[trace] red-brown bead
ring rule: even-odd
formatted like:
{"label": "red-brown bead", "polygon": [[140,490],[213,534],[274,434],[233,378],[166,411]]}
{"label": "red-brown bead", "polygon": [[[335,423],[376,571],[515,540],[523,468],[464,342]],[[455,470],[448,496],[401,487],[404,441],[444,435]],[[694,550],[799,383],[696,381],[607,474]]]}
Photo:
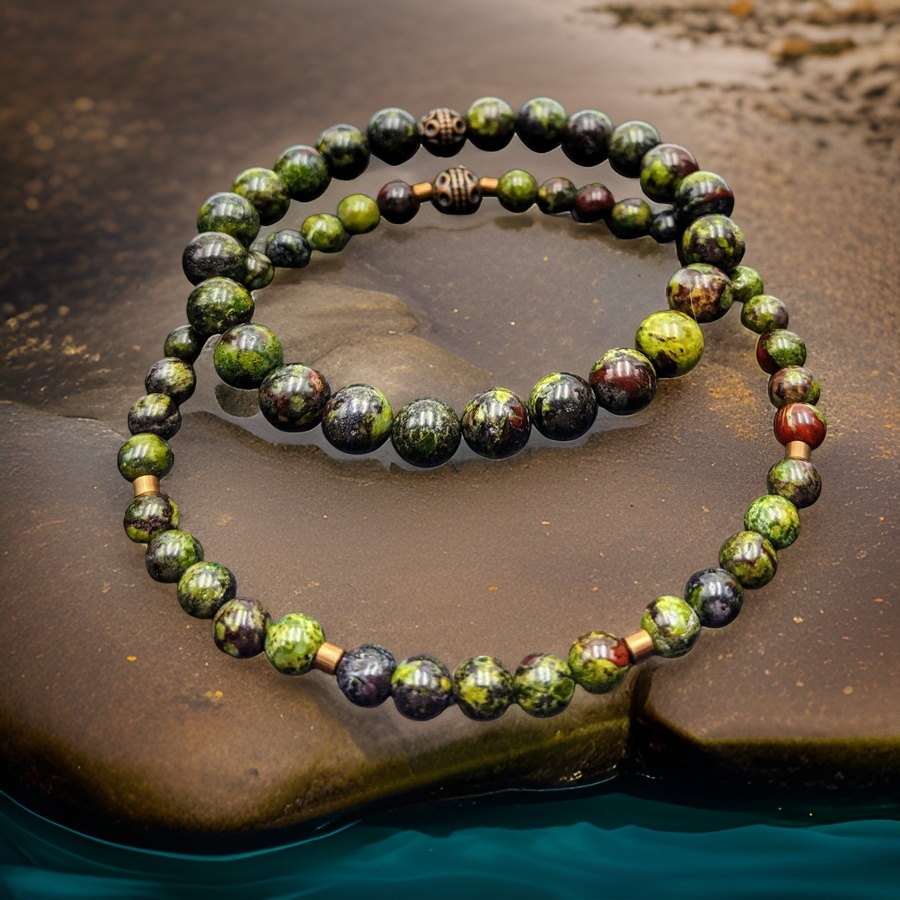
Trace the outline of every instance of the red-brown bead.
{"label": "red-brown bead", "polygon": [[775,437],[782,445],[786,445],[793,441],[801,441],[814,449],[821,445],[826,435],[826,422],[822,413],[812,404],[798,402],[787,404],[777,411],[774,421],[774,429]]}

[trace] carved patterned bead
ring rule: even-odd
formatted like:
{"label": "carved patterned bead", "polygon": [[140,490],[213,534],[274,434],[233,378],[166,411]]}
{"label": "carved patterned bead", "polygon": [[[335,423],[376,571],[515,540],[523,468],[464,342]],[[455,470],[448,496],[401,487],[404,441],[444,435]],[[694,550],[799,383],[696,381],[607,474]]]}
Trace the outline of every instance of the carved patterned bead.
{"label": "carved patterned bead", "polygon": [[475,213],[480,206],[482,197],[477,178],[471,171],[464,167],[458,166],[441,172],[435,179],[433,185],[432,204],[440,211],[447,214],[464,215]]}
{"label": "carved patterned bead", "polygon": [[438,108],[430,111],[421,118],[419,125],[422,146],[429,152],[436,156],[443,157],[449,157],[454,155],[461,149],[465,142],[467,128],[465,118],[455,110],[448,108]]}

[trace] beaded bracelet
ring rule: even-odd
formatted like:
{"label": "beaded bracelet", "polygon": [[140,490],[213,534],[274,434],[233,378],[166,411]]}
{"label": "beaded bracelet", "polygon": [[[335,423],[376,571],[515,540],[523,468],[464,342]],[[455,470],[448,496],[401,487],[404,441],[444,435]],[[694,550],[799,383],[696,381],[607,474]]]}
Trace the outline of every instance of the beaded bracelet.
{"label": "beaded bracelet", "polygon": [[[427,721],[454,703],[472,720],[493,720],[515,702],[529,715],[548,718],[565,710],[578,684],[590,693],[606,693],[621,683],[631,667],[655,655],[674,659],[689,652],[703,627],[719,628],[732,622],[742,607],[744,590],[763,587],[775,576],[778,552],[799,536],[799,510],[817,501],[822,481],[809,456],[825,437],[825,419],[817,407],[820,385],[805,365],[806,346],[788,326],[787,307],[764,290],[759,272],[741,264],[745,239],[731,217],[734,196],[721,176],[701,170],[692,154],[682,146],[663,142],[652,124],[633,120],[614,128],[608,116],[594,109],[570,115],[551,98],[530,99],[516,115],[506,102],[489,96],[472,103],[464,117],[451,109],[434,109],[418,121],[405,110],[390,108],[374,113],[365,132],[341,123],[323,131],[315,146],[295,145],[282,153],[272,170],[256,168],[238,174],[231,192],[212,195],[199,210],[198,232],[183,253],[183,270],[194,285],[187,304],[188,322],[165,338],[164,359],[150,367],[142,396],[127,416],[132,436],[119,451],[118,468],[135,490],[123,522],[129,539],[146,545],[146,567],[153,580],[177,584],[178,603],[193,617],[211,619],[215,645],[236,659],[264,654],[279,672],[297,676],[315,668],[335,676],[340,690],[355,704],[370,708],[392,697],[400,714]],[[274,621],[258,600],[237,597],[236,577],[226,566],[205,560],[201,542],[179,527],[179,508],[158,486],[174,462],[167,442],[181,427],[180,405],[194,393],[194,364],[207,340],[215,336],[214,365],[221,379],[235,388],[256,389],[262,414],[276,429],[293,433],[320,426],[329,443],[347,453],[370,453],[390,439],[401,460],[426,469],[450,460],[463,439],[478,455],[500,460],[523,450],[533,425],[551,440],[571,441],[590,431],[600,407],[615,415],[634,414],[653,401],[658,379],[682,376],[697,366],[703,350],[702,324],[722,317],[736,300],[742,305],[741,322],[757,335],[756,360],[768,375],[776,438],[787,450],[766,476],[769,493],[753,501],[744,516],[744,528],[722,544],[717,565],[691,574],[682,596],[660,596],[645,608],[638,631],[622,638],[597,630],[579,636],[565,660],[548,653],[529,654],[512,673],[494,656],[474,656],[453,672],[432,655],[414,655],[398,663],[386,648],[369,643],[346,651],[328,642],[318,621],[298,612]],[[556,372],[538,381],[527,403],[502,387],[476,394],[459,419],[447,403],[422,397],[394,414],[385,395],[370,385],[349,385],[333,394],[325,377],[300,363],[284,364],[283,346],[271,330],[253,322],[255,291],[271,283],[275,267],[304,267],[315,252],[339,252],[352,236],[372,232],[382,218],[397,225],[410,222],[426,199],[443,214],[474,214],[485,197],[496,197],[503,209],[520,214],[533,206],[550,215],[569,213],[579,223],[603,222],[620,239],[650,235],[660,243],[675,241],[682,266],[665,287],[669,309],[649,315],[636,330],[635,347],[610,349],[597,360],[587,379]],[[577,187],[566,178],[553,178],[538,186],[532,175],[516,168],[497,178],[481,178],[459,165],[424,183],[389,182],[375,199],[354,193],[340,201],[336,215],[318,213],[306,217],[299,231],[284,228],[255,244],[261,226],[280,221],[293,201],[308,202],[320,197],[332,179],[353,180],[365,170],[372,155],[392,166],[408,161],[421,147],[439,158],[453,156],[468,141],[482,150],[500,151],[515,137],[538,154],[560,147],[571,161],[586,168],[608,160],[618,174],[638,178],[645,195],[662,209],[634,197],[617,202],[601,183]]]}

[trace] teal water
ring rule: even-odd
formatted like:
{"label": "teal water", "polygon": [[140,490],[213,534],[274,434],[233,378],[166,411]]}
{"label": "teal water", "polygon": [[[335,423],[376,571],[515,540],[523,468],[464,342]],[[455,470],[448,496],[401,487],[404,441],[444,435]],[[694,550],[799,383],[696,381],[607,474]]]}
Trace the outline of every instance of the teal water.
{"label": "teal water", "polygon": [[698,809],[614,792],[597,796],[499,807],[449,806],[394,814],[347,827],[326,836],[229,856],[192,856],[142,850],[96,840],[37,817],[5,797],[0,797],[0,897],[11,900],[66,900],[78,898],[323,898],[361,891],[374,898],[420,894],[431,898],[547,898],[657,896],[661,898],[816,898],[822,900],[896,900],[900,897],[900,821],[895,817],[813,823],[818,811],[779,822],[777,808],[765,817],[758,812]]}

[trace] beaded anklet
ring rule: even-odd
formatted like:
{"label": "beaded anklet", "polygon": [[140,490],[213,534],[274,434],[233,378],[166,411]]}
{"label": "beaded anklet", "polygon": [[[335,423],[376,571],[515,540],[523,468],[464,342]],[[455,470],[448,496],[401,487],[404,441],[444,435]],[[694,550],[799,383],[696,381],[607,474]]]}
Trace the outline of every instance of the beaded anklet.
{"label": "beaded anklet", "polygon": [[[358,706],[377,706],[390,696],[404,717],[431,720],[454,702],[472,720],[495,720],[514,702],[533,717],[552,717],[567,708],[577,684],[591,693],[606,693],[621,683],[631,667],[655,655],[672,658],[688,653],[703,627],[720,628],[738,616],[746,589],[762,588],[776,573],[777,552],[798,538],[799,510],[817,501],[822,483],[809,455],[826,437],[817,381],[805,367],[806,346],[791,330],[785,304],[764,292],[759,272],[741,264],[745,240],[730,216],[734,197],[722,177],[701,170],[692,154],[680,145],[663,143],[655,127],[642,121],[614,125],[604,113],[587,109],[571,115],[549,97],[532,99],[516,115],[505,101],[489,97],[474,102],[465,115],[436,108],[418,121],[402,109],[383,109],[371,117],[366,132],[341,124],[323,131],[315,145],[287,148],[271,169],[248,169],[237,176],[231,192],[212,195],[200,209],[197,235],[184,251],[183,268],[194,287],[187,304],[188,323],[166,337],[164,359],[150,367],[142,396],[127,416],[132,436],[119,451],[118,468],[135,489],[123,523],[130,540],[147,544],[147,571],[156,581],[176,583],[180,606],[194,617],[211,619],[215,645],[237,659],[264,653],[277,671],[296,676],[315,668],[334,675],[342,692]],[[528,655],[512,673],[492,656],[474,656],[453,672],[432,655],[415,655],[398,663],[387,649],[370,643],[347,651],[327,642],[318,621],[296,612],[274,622],[259,601],[238,597],[234,574],[223,565],[204,561],[203,547],[194,536],[178,528],[179,508],[158,486],[174,462],[167,442],[181,427],[180,406],[195,390],[193,365],[207,339],[217,335],[213,360],[219,376],[232,387],[257,390],[261,412],[274,427],[290,433],[320,426],[329,442],[344,453],[370,453],[390,439],[400,458],[426,469],[450,460],[462,440],[484,458],[502,459],[523,450],[532,426],[552,440],[571,441],[589,432],[600,407],[615,415],[635,414],[654,399],[658,378],[683,376],[697,365],[703,350],[702,324],[723,317],[735,300],[742,304],[741,322],[757,335],[756,358],[769,378],[775,437],[787,450],[768,472],[768,494],[753,501],[744,516],[744,528],[722,544],[717,565],[692,574],[682,596],[661,596],[646,606],[637,631],[623,638],[597,630],[577,638],[565,660],[546,653]],[[333,394],[324,376],[299,363],[285,365],[282,345],[272,331],[251,321],[256,307],[251,292],[269,285],[276,267],[304,267],[313,252],[340,252],[352,236],[371,232],[382,218],[399,225],[411,220],[426,199],[442,213],[473,214],[485,197],[495,197],[506,211],[525,212],[535,203],[544,214],[569,214],[580,223],[604,222],[615,237],[676,241],[682,266],[666,286],[669,309],[651,314],[637,328],[636,348],[615,348],[602,355],[587,378],[556,372],[538,381],[527,403],[508,390],[493,387],[471,399],[460,420],[448,405],[434,398],[417,399],[394,415],[386,396],[370,385],[350,385]],[[497,178],[479,178],[459,165],[424,183],[389,182],[375,198],[353,193],[338,204],[337,213],[308,215],[299,230],[283,229],[254,244],[261,227],[282,219],[292,199],[307,203],[321,195],[332,179],[351,180],[366,170],[371,154],[393,166],[407,161],[422,147],[437,157],[451,157],[468,141],[483,150],[502,150],[515,136],[539,154],[561,146],[568,159],[583,167],[608,162],[621,175],[638,178],[647,198],[665,207],[655,210],[643,199],[614,200],[608,189],[597,182],[578,188],[567,178],[552,178],[539,186],[529,173],[514,169]]]}

